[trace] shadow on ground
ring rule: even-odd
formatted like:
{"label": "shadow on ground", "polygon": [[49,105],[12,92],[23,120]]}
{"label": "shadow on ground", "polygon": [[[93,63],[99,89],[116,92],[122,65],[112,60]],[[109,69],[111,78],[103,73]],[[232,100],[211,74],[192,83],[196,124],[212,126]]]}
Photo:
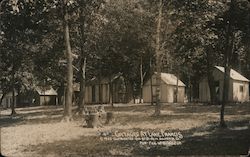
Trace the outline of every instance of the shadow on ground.
{"label": "shadow on ground", "polygon": [[1,115],[0,120],[0,127],[4,127],[15,126],[25,124],[32,124],[45,123],[56,122],[60,120],[62,115],[63,115],[63,112],[61,107],[51,106],[43,106],[43,107],[19,108],[16,109],[17,114],[13,116],[5,115]]}
{"label": "shadow on ground", "polygon": [[[214,124],[207,124],[211,126],[205,130],[204,127],[191,129],[183,134],[188,136],[184,137],[183,145],[173,146],[163,149],[159,147],[158,148],[154,148],[147,150],[139,148],[134,150],[135,154],[146,156],[152,156],[159,155],[163,156],[174,155],[238,155],[236,156],[242,155],[246,155],[250,147],[250,132],[249,121],[245,120],[246,121],[234,121],[228,122],[228,128],[224,129],[220,129],[219,127]],[[198,131],[199,132],[205,131],[209,134],[198,136],[189,136]]]}
{"label": "shadow on ground", "polygon": [[[58,141],[53,143],[31,146],[28,151],[32,151],[36,150],[40,155],[45,154],[52,154],[55,156],[77,157],[80,156],[120,156],[158,156],[181,155],[246,155],[250,146],[250,134],[249,121],[232,121],[227,123],[229,128],[225,129],[220,129],[214,124],[208,124],[209,127],[205,127],[195,128],[182,132],[184,136],[183,142],[181,145],[168,147],[153,147],[147,148],[140,145],[138,141],[101,141],[98,136],[83,136],[78,139],[67,141]],[[207,135],[197,136],[192,136],[196,132],[202,132],[205,131],[209,133]],[[238,128],[245,128],[243,129],[236,129]]]}

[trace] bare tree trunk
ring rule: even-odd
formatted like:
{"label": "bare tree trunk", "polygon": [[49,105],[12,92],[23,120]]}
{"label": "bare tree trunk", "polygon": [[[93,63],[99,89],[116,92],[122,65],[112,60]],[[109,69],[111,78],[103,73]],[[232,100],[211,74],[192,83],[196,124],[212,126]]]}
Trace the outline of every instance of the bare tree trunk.
{"label": "bare tree trunk", "polygon": [[226,46],[224,54],[224,69],[225,67],[224,76],[223,93],[223,100],[221,105],[220,120],[220,127],[225,128],[223,127],[227,127],[227,126],[224,119],[224,114],[225,106],[228,102],[228,98],[229,94],[228,93],[229,89],[230,77],[230,68],[229,66],[231,55],[233,51],[233,41],[234,41],[233,37],[233,33],[231,21],[232,20],[231,18],[234,4],[234,0],[232,0],[230,5],[229,12],[229,21],[228,26],[226,32]]}
{"label": "bare tree trunk", "polygon": [[213,75],[213,72],[214,68],[212,63],[211,65],[211,59],[212,61],[211,57],[212,58],[209,52],[209,49],[206,53],[207,65],[206,64],[207,73],[208,83],[210,95],[210,100],[211,104],[215,104],[216,100],[215,85],[215,83]]}
{"label": "bare tree trunk", "polygon": [[102,105],[102,88],[101,81],[101,77],[99,74],[98,79],[98,98],[99,96],[98,104]]}
{"label": "bare tree trunk", "polygon": [[[229,44],[228,42],[229,45],[227,47],[229,48],[225,48],[228,50],[225,53],[224,68],[225,70],[224,75],[223,92],[223,100],[221,105],[220,120],[220,126],[224,128],[224,127],[228,127],[227,126],[224,119],[224,115],[225,105],[228,103],[229,99],[229,93],[230,77],[230,73],[231,69],[229,65],[232,52],[233,52],[233,44],[234,46],[233,41],[233,36],[231,36],[231,39],[232,40],[228,39]],[[230,38],[230,36],[228,37],[229,38]]]}
{"label": "bare tree trunk", "polygon": [[178,103],[178,94],[179,88],[179,84],[178,73],[176,77],[177,78],[176,82],[176,86],[175,97],[176,103]]}
{"label": "bare tree trunk", "polygon": [[[5,157],[3,156],[1,150],[2,152],[1,145],[2,141],[1,140],[1,126],[0,129],[0,157]],[[0,114],[0,116],[1,116],[1,115]]]}
{"label": "bare tree trunk", "polygon": [[188,87],[189,91],[188,96],[189,94],[188,98],[188,102],[191,102],[192,100],[192,90],[191,77],[189,73],[188,78]]}
{"label": "bare tree trunk", "polygon": [[109,91],[109,100],[112,107],[114,107],[113,100],[113,84],[110,80]]}
{"label": "bare tree trunk", "polygon": [[160,95],[160,91],[161,75],[161,67],[160,44],[161,25],[162,17],[162,6],[163,8],[162,0],[160,0],[159,3],[159,10],[157,26],[156,35],[156,50],[155,48],[156,54],[156,58],[157,56],[156,65],[157,72],[156,79],[157,86],[156,93],[156,103],[154,116],[159,116],[161,112],[161,108]]}
{"label": "bare tree trunk", "polygon": [[153,85],[152,81],[152,77],[154,72],[153,73],[152,66],[152,60],[150,57],[150,86],[151,90],[150,88],[151,96],[151,105],[155,104],[154,103],[153,100],[154,102],[153,97],[153,87],[152,83]]}
{"label": "bare tree trunk", "polygon": [[80,10],[80,24],[81,42],[81,58],[80,77],[80,93],[78,105],[78,111],[81,115],[82,111],[83,106],[84,108],[85,102],[85,95],[86,77],[86,69],[87,59],[86,55],[84,51],[84,47],[86,39],[85,34],[85,18],[84,9],[86,6],[85,2],[83,0],[80,5],[81,5]]}
{"label": "bare tree trunk", "polygon": [[215,85],[214,77],[212,76],[212,72],[208,72],[207,77],[208,75],[208,81],[210,96],[210,102],[213,104],[215,104],[216,100]]}
{"label": "bare tree trunk", "polygon": [[81,115],[82,111],[82,110],[85,104],[85,88],[86,72],[86,56],[83,61],[82,59],[81,67],[80,72],[81,70],[80,74],[81,72],[80,85],[80,93],[78,105],[78,110]]}
{"label": "bare tree trunk", "polygon": [[140,68],[140,98],[139,103],[142,103],[141,99],[142,101],[143,91],[143,69],[142,60],[142,56],[141,54]]}
{"label": "bare tree trunk", "polygon": [[222,127],[226,127],[226,124],[224,118],[224,114],[225,106],[228,101],[228,97],[229,85],[230,69],[228,66],[229,65],[224,65],[225,69],[224,77],[223,92],[223,99],[221,107],[220,118],[220,126]]}
{"label": "bare tree trunk", "polygon": [[12,96],[11,109],[11,113],[12,117],[14,115],[16,115],[15,106],[15,77],[14,66],[13,64],[12,75]]}
{"label": "bare tree trunk", "polygon": [[[4,99],[5,94],[4,92],[0,99],[0,116],[1,118],[1,114],[2,106],[1,108],[3,97]],[[2,157],[3,156],[1,152],[1,142],[2,144],[1,139],[1,126],[0,129],[0,156]]]}
{"label": "bare tree trunk", "polygon": [[134,83],[132,87],[132,92],[133,102],[135,105],[136,101],[135,90],[135,85]]}
{"label": "bare tree trunk", "polygon": [[0,107],[2,104],[2,102],[6,94],[7,93],[3,92],[1,97],[0,100]]}
{"label": "bare tree trunk", "polygon": [[72,120],[72,103],[73,85],[73,68],[72,61],[73,61],[70,42],[69,30],[69,26],[68,22],[69,18],[67,7],[67,0],[64,0],[64,29],[66,53],[67,59],[67,79],[66,96],[64,112],[64,119],[65,121],[69,121]]}
{"label": "bare tree trunk", "polygon": [[150,77],[150,85],[151,91],[150,89],[151,95],[151,105],[155,104],[154,103],[153,100],[154,102],[153,97],[153,91],[152,78],[152,74]]}
{"label": "bare tree trunk", "polygon": [[64,82],[62,82],[61,81],[60,86],[58,90],[58,105],[64,105],[65,103],[64,98],[65,100],[65,91]]}

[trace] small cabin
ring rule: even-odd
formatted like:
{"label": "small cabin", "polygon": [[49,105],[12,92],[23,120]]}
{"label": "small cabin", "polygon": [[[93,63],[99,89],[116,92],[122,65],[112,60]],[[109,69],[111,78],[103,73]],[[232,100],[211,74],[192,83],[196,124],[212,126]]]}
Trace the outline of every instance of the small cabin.
{"label": "small cabin", "polygon": [[57,93],[51,86],[38,86],[33,89],[26,90],[21,92],[20,93],[18,97],[18,105],[19,107],[32,106],[52,105],[56,105],[58,104]]}
{"label": "small cabin", "polygon": [[[13,102],[13,92],[11,92],[13,91],[9,92],[5,95],[4,96],[2,100],[1,106],[4,108],[10,108]],[[17,100],[16,102],[17,98],[17,94],[18,95],[16,91],[14,93],[15,98],[14,101],[14,105],[16,108],[16,104]],[[1,99],[3,95],[1,91],[0,92],[0,97]]]}
{"label": "small cabin", "polygon": [[[173,74],[167,73],[161,73],[160,90],[160,102],[165,103],[169,103],[178,102],[182,103],[184,102],[185,94],[185,84],[180,80]],[[146,103],[156,102],[156,93],[157,85],[156,74],[158,73],[154,73],[148,81],[144,84],[143,89],[143,102]]]}
{"label": "small cabin", "polygon": [[46,105],[56,105],[58,104],[57,93],[51,86],[48,86],[44,87],[40,86],[35,88],[35,92],[33,100],[32,100],[34,104],[39,106]]}
{"label": "small cabin", "polygon": [[[249,100],[249,80],[238,72],[231,68],[230,73],[229,87],[228,94],[228,101],[233,102],[248,102]],[[223,97],[223,88],[224,78],[225,68],[220,66],[215,66],[212,74],[213,74],[214,79],[215,83],[215,88],[216,100],[218,101],[222,101]],[[206,78],[204,78],[200,81],[199,86],[199,100],[202,102],[209,102],[211,101],[210,96],[210,89],[208,83],[208,79]]]}
{"label": "small cabin", "polygon": [[100,78],[102,79],[94,78],[90,80],[90,81],[86,83],[85,92],[85,103],[88,104],[99,104],[118,103],[127,103],[131,101],[132,99],[132,86],[125,80],[123,76],[119,75],[117,75],[110,78]]}

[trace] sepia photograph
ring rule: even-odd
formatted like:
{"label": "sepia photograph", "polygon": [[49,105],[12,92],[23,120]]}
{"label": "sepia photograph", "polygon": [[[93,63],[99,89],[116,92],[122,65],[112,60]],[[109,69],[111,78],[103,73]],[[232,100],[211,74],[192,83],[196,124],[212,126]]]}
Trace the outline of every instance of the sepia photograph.
{"label": "sepia photograph", "polygon": [[177,156],[227,156],[250,157],[250,0],[0,0],[0,157],[154,157]]}

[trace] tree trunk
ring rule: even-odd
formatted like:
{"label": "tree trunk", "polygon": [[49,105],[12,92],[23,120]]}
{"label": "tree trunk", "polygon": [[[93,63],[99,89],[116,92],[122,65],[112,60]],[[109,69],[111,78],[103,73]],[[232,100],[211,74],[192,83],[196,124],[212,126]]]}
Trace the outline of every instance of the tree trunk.
{"label": "tree trunk", "polygon": [[[0,157],[5,157],[3,156],[1,150],[2,152],[1,146],[2,148],[1,142],[2,144],[1,137],[1,133],[0,136]],[[1,126],[0,128],[0,134],[1,132]],[[1,116],[1,115],[0,114],[0,116]]]}
{"label": "tree trunk", "polygon": [[178,103],[178,94],[179,88],[179,84],[178,73],[177,75],[176,79],[177,77],[176,84],[176,88],[175,95],[175,99],[176,101],[174,102]]}
{"label": "tree trunk", "polygon": [[3,92],[1,97],[0,100],[0,107],[2,104],[2,102],[6,94],[7,93]]}
{"label": "tree trunk", "polygon": [[228,66],[229,65],[224,65],[225,69],[224,77],[223,92],[223,99],[221,107],[220,118],[220,126],[222,127],[226,127],[226,125],[224,119],[224,114],[225,106],[228,101],[228,97],[229,85],[230,69]]}
{"label": "tree trunk", "polygon": [[206,56],[207,62],[206,68],[207,70],[207,76],[209,89],[210,97],[210,102],[211,104],[215,104],[216,100],[215,85],[215,81],[213,75],[214,66],[213,65],[211,62],[212,58],[211,54],[212,50],[211,51],[209,47],[209,50],[206,51],[206,54],[207,58]]}
{"label": "tree trunk", "polygon": [[133,82],[132,91],[133,103],[135,104],[136,103],[136,99],[135,88],[135,84]]}
{"label": "tree trunk", "polygon": [[80,72],[81,70],[80,74],[81,72],[80,85],[80,93],[78,105],[78,111],[81,115],[82,111],[82,110],[85,104],[85,82],[86,74],[85,76],[86,72],[86,59],[85,57],[83,61],[82,59],[81,67]]}
{"label": "tree trunk", "polygon": [[151,101],[151,105],[154,105],[153,95],[153,91],[152,78],[152,74],[150,77],[150,87]]}
{"label": "tree trunk", "polygon": [[73,83],[73,68],[72,61],[73,61],[70,42],[69,30],[69,26],[68,22],[69,18],[67,7],[67,0],[64,0],[64,31],[65,45],[66,49],[67,65],[67,82],[66,93],[64,113],[64,120],[68,121],[72,120],[72,105]]}
{"label": "tree trunk", "polygon": [[140,68],[140,98],[139,103],[142,103],[143,91],[143,69],[142,60],[142,56],[141,54]]}
{"label": "tree trunk", "polygon": [[157,71],[156,80],[157,85],[156,94],[156,103],[154,116],[159,116],[161,112],[160,94],[160,90],[161,74],[161,64],[160,47],[160,38],[161,28],[162,12],[162,0],[160,0],[159,5],[159,10],[157,26],[156,35],[156,50],[155,48],[156,54],[156,67]]}
{"label": "tree trunk", "polygon": [[112,107],[114,107],[113,100],[113,84],[110,80],[109,91],[109,100]]}
{"label": "tree trunk", "polygon": [[126,103],[130,102],[130,101],[132,97],[131,93],[132,89],[131,84],[128,80],[129,79],[124,79],[125,86],[124,97],[124,103]]}
{"label": "tree trunk", "polygon": [[211,104],[215,104],[216,100],[215,85],[215,83],[214,78],[211,71],[209,71],[207,75],[208,77],[208,81],[210,96],[210,100]]}
{"label": "tree trunk", "polygon": [[189,92],[188,101],[191,102],[192,100],[192,95],[193,97],[192,90],[191,77],[189,73],[188,78],[188,87],[189,91],[188,94]]}
{"label": "tree trunk", "polygon": [[58,90],[58,105],[65,105],[65,89],[64,82],[62,82],[61,81],[60,86]]}
{"label": "tree trunk", "polygon": [[151,99],[151,105],[154,105],[153,94],[153,88],[152,77],[154,73],[152,69],[152,60],[150,57],[150,72],[151,70],[150,75],[150,85]]}
{"label": "tree trunk", "polygon": [[81,2],[80,5],[81,5],[80,10],[80,25],[81,41],[81,47],[80,45],[81,51],[81,58],[80,77],[80,93],[78,105],[78,111],[81,115],[82,111],[83,106],[84,108],[85,102],[85,95],[86,77],[86,69],[87,59],[86,55],[84,51],[84,47],[86,39],[85,34],[85,18],[84,9],[86,6],[84,2]]}
{"label": "tree trunk", "polygon": [[101,80],[101,76],[99,76],[98,79],[98,98],[99,96],[98,104],[102,105],[102,89]]}
{"label": "tree trunk", "polygon": [[[16,115],[15,106],[15,73],[13,69],[12,71],[12,96],[11,109],[11,113],[12,117],[14,115]],[[14,68],[14,65],[13,66]]]}
{"label": "tree trunk", "polygon": [[233,51],[233,47],[234,43],[233,42],[234,40],[232,26],[231,21],[232,23],[231,18],[234,4],[234,0],[232,0],[230,5],[229,12],[229,21],[228,26],[226,32],[226,45],[224,55],[224,69],[225,67],[224,76],[223,93],[223,100],[221,105],[220,120],[220,127],[225,128],[223,127],[227,127],[227,126],[224,119],[224,114],[225,106],[228,102],[228,96],[229,96],[228,92],[229,88],[230,74],[230,69],[229,65],[231,57]]}

